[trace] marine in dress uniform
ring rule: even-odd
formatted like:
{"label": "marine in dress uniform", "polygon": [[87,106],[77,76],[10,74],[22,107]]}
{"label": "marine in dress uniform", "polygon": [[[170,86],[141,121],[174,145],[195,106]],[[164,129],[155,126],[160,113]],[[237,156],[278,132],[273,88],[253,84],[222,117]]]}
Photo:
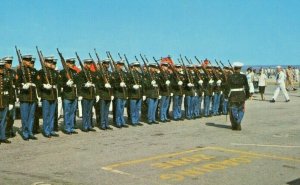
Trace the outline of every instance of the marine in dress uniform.
{"label": "marine in dress uniform", "polygon": [[7,71],[4,66],[5,65],[4,61],[1,60],[0,63],[0,144],[3,143],[12,143],[6,137],[5,131],[6,129],[6,115],[8,111],[13,109],[14,100],[12,99],[14,98],[12,94],[13,94],[13,88],[11,84],[13,79],[12,79],[10,75],[7,74]]}
{"label": "marine in dress uniform", "polygon": [[243,64],[239,62],[234,62],[233,65],[234,69],[234,73],[228,77],[227,88],[226,86],[225,96],[228,97],[229,101],[229,109],[230,119],[232,127],[232,130],[241,130],[241,122],[243,118],[245,109],[245,102],[250,96],[249,88],[247,78],[245,75],[240,73]]}
{"label": "marine in dress uniform", "polygon": [[121,60],[117,62],[115,67],[116,67],[115,71],[112,74],[113,81],[114,97],[114,120],[117,128],[127,127],[124,115],[124,110],[128,96],[127,81],[128,80],[127,76],[127,72],[126,72],[123,70],[124,66],[124,62],[125,61]]}
{"label": "marine in dress uniform", "polygon": [[213,93],[214,83],[215,83],[213,75],[212,76],[211,66],[206,66],[205,70],[207,71],[206,77],[204,81],[204,117],[209,117],[211,116],[210,107],[212,99]]}
{"label": "marine in dress uniform", "polygon": [[195,92],[194,75],[192,71],[193,67],[192,65],[188,65],[186,70],[185,73],[186,78],[185,79],[183,89],[184,87],[184,92],[185,96],[184,100],[185,114],[185,118],[189,120],[194,118],[194,100]]}
{"label": "marine in dress uniform", "polygon": [[140,114],[141,110],[142,100],[143,95],[142,88],[143,75],[140,70],[140,65],[138,61],[135,61],[131,63],[129,67],[131,68],[132,73],[128,74],[128,93],[130,112],[129,110],[130,117],[129,115],[130,121],[130,123],[134,126],[139,125],[139,126],[143,125],[140,123]]}
{"label": "marine in dress uniform", "polygon": [[182,113],[181,109],[184,92],[183,89],[183,82],[185,78],[184,75],[181,65],[177,64],[175,66],[174,64],[175,69],[172,74],[171,77],[171,87],[173,94],[173,105],[172,109],[173,115],[173,120],[175,121],[184,120],[183,116],[182,118]]}
{"label": "marine in dress uniform", "polygon": [[196,65],[196,69],[194,69],[195,77],[195,86],[196,96],[193,98],[195,99],[194,102],[194,118],[201,118],[202,116],[202,111],[201,107],[202,101],[203,91],[204,93],[203,86],[203,74],[200,73],[201,67],[200,65]]}
{"label": "marine in dress uniform", "polygon": [[32,59],[32,55],[23,55],[22,58],[22,67],[18,68],[17,72],[16,81],[17,85],[20,90],[20,93],[18,94],[20,103],[20,108],[22,127],[22,138],[27,141],[30,139],[36,140],[37,139],[33,134],[32,130],[34,121],[36,108],[38,101],[37,86],[39,85],[39,81],[37,78],[37,71],[33,66],[31,63]]}
{"label": "marine in dress uniform", "polygon": [[75,131],[75,124],[77,105],[78,101],[77,100],[77,88],[78,78],[78,74],[74,67],[75,65],[75,58],[69,58],[65,60],[68,73],[67,73],[66,69],[61,70],[60,73],[61,80],[60,81],[62,89],[61,95],[63,103],[64,119],[64,133],[68,134],[68,135],[72,134],[76,134],[79,132]]}
{"label": "marine in dress uniform", "polygon": [[54,131],[54,123],[56,115],[57,101],[61,101],[60,92],[60,84],[57,83],[60,81],[59,74],[53,67],[54,57],[44,57],[45,72],[42,68],[38,73],[38,77],[37,77],[41,83],[40,84],[38,89],[41,96],[42,107],[43,123],[43,132],[44,136],[50,138],[51,136],[56,137],[60,136]]}
{"label": "marine in dress uniform", "polygon": [[106,59],[101,62],[101,63],[103,71],[101,71],[101,77],[100,75],[99,80],[98,87],[99,85],[100,104],[100,129],[105,130],[112,130],[112,129],[109,125],[109,110],[111,102],[111,99],[113,95],[113,91],[111,83],[112,81],[111,74],[109,71],[109,66],[110,60],[108,59]]}
{"label": "marine in dress uniform", "polygon": [[159,88],[157,82],[159,79],[158,73],[157,72],[158,68],[157,64],[153,63],[148,64],[149,70],[150,73],[145,74],[144,77],[144,89],[146,98],[147,106],[148,104],[147,113],[147,123],[150,124],[157,124],[160,123],[156,121],[156,114],[158,102],[159,94]]}
{"label": "marine in dress uniform", "polygon": [[170,85],[171,81],[171,76],[168,69],[170,63],[164,62],[161,63],[161,68],[162,70],[158,76],[159,76],[158,84],[159,88],[160,96],[161,96],[160,101],[160,109],[159,114],[160,118],[160,122],[170,122],[170,119],[166,116],[168,116],[168,109],[170,101],[171,90]]}
{"label": "marine in dress uniform", "polygon": [[96,74],[90,70],[91,64],[92,66],[93,60],[91,59],[85,59],[84,62],[85,71],[83,70],[79,73],[78,88],[79,92],[78,93],[79,95],[78,100],[81,101],[82,107],[82,131],[85,132],[92,131],[96,131],[96,130],[92,128],[92,111],[93,105],[95,101],[99,100],[100,96],[96,95],[96,87],[95,83],[99,80]]}
{"label": "marine in dress uniform", "polygon": [[13,126],[16,115],[16,111],[15,104],[17,95],[16,92],[17,94],[15,83],[16,85],[16,71],[12,69],[11,68],[13,60],[13,57],[9,56],[7,57],[5,57],[2,59],[5,63],[5,67],[6,73],[10,78],[11,80],[12,92],[11,96],[14,103],[12,104],[13,106],[13,108],[7,112],[7,119],[6,132],[6,136],[9,137],[15,137],[16,135],[14,129],[13,131]]}
{"label": "marine in dress uniform", "polygon": [[215,71],[216,74],[217,72],[217,76],[215,76],[213,91],[213,101],[212,106],[213,104],[212,109],[212,115],[215,116],[219,115],[219,111],[221,95],[223,94],[222,87],[222,80],[220,72],[219,72],[217,67],[214,67]]}

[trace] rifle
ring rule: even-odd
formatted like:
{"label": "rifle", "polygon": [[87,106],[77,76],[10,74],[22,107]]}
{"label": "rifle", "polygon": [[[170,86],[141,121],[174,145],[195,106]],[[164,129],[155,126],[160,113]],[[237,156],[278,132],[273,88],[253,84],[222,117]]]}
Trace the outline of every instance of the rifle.
{"label": "rifle", "polygon": [[[192,81],[190,77],[184,62],[180,53],[180,60],[178,58],[179,63],[184,67],[185,73],[188,79],[189,83],[193,82]],[[181,60],[181,62],[179,61]]]}
{"label": "rifle", "polygon": [[[128,67],[124,64],[124,67],[125,69],[128,73],[129,69],[128,68],[129,67],[129,64],[128,64]],[[120,60],[123,60],[122,56],[120,55],[120,53],[118,53],[118,56],[119,56]],[[128,63],[128,62],[127,62]]]}
{"label": "rifle", "polygon": [[233,69],[233,67],[228,59],[228,62],[231,68]]}
{"label": "rifle", "polygon": [[[140,64],[139,66],[142,74],[144,74],[144,72]],[[135,57],[136,61],[140,63],[136,55]]]}
{"label": "rifle", "polygon": [[134,84],[137,84],[137,82],[133,73],[133,72],[130,67],[129,62],[125,54],[124,53],[124,57],[127,64],[129,68],[129,71],[133,78]]}
{"label": "rifle", "polygon": [[15,46],[16,51],[18,58],[19,63],[22,74],[22,76],[24,83],[27,83],[27,79],[26,79],[24,66],[22,62],[22,58],[20,50],[17,49],[17,46]]}
{"label": "rifle", "polygon": [[168,80],[168,77],[167,79],[166,74],[163,70],[161,66],[155,58],[154,56],[153,58],[154,60],[158,66],[159,69],[161,74],[163,75],[164,80]]}
{"label": "rifle", "polygon": [[[109,51],[106,52],[108,58],[110,59],[110,65],[114,67],[111,67],[115,69],[114,70],[118,73],[119,79],[120,77],[121,82],[124,82],[124,79],[122,74],[119,69],[117,69],[115,62],[112,57]],[[125,90],[123,86],[122,88],[123,92],[123,96],[125,97]]]}
{"label": "rifle", "polygon": [[145,60],[141,54],[140,55],[140,56],[143,62],[145,67],[146,67],[147,73],[149,74],[152,81],[154,80],[153,74],[151,73],[149,67],[146,62],[146,60],[145,62],[146,57],[145,55]]}
{"label": "rifle", "polygon": [[[99,69],[94,60],[90,53],[89,54],[89,55],[92,60],[92,62],[96,69],[96,71],[98,74],[98,76],[101,76],[102,75],[100,70]],[[100,65],[101,65],[101,64],[100,63]]]}
{"label": "rifle", "polygon": [[62,64],[64,69],[65,69],[66,73],[66,76],[68,80],[73,80],[72,74],[71,76],[69,70],[69,69],[66,64],[66,62],[62,54],[57,47],[57,51],[60,57],[61,61]]}
{"label": "rifle", "polygon": [[36,46],[36,49],[39,57],[40,63],[42,67],[42,69],[44,73],[46,82],[48,83],[46,84],[51,84],[49,82],[47,68],[46,70],[44,58],[41,52],[38,48],[38,46]]}
{"label": "rifle", "polygon": [[[200,78],[199,73],[195,65],[193,65],[194,69],[194,72],[199,80],[201,79],[201,76]],[[189,63],[190,64],[192,65],[193,64],[191,60],[192,59],[188,60],[188,59],[185,55],[185,58]]]}
{"label": "rifle", "polygon": [[[221,72],[224,77],[226,81],[227,79],[226,75],[224,71],[219,64],[215,58],[215,61],[221,71]],[[220,62],[221,64],[221,61]]]}
{"label": "rifle", "polygon": [[[210,75],[208,71],[206,71],[206,70],[203,66],[202,69],[207,77],[211,76]],[[200,63],[200,60],[195,56],[196,61],[202,66],[202,60]]]}
{"label": "rifle", "polygon": [[92,81],[88,78],[88,77],[85,67],[84,67],[80,58],[77,52],[75,52],[75,54],[78,60],[83,72],[84,72],[85,77],[88,82]]}
{"label": "rifle", "polygon": [[[109,83],[108,79],[106,78],[105,71],[103,68],[103,67],[100,61],[100,58],[95,48],[94,47],[95,54],[98,61],[97,63],[98,63],[100,70],[100,71],[102,74],[103,80],[104,78],[105,83]],[[97,67],[98,69],[98,66]]]}

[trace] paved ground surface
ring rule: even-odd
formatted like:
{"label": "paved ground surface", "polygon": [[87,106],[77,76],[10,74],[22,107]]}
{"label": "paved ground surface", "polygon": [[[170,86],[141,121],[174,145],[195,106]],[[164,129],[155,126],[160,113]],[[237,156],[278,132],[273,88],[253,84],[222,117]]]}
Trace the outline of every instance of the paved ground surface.
{"label": "paved ground surface", "polygon": [[[291,102],[285,103],[282,93],[276,103],[272,104],[266,101],[259,101],[257,94],[255,99],[246,103],[246,112],[241,131],[231,131],[229,122],[225,116],[220,116],[187,121],[164,123],[156,125],[148,125],[118,129],[114,127],[114,131],[100,131],[98,128],[96,133],[84,133],[79,130],[79,134],[68,136],[59,131],[60,137],[47,139],[38,133],[38,141],[23,141],[19,135],[11,140],[12,144],[0,144],[0,184],[94,184],[113,185],[117,184],[166,185],[178,184],[183,185],[205,185],[212,184],[235,185],[277,185],[288,184],[293,185],[300,184],[300,127],[299,120],[300,91],[296,92],[290,92]],[[274,86],[267,88],[266,98],[270,99]],[[20,126],[19,119],[16,123],[16,127]]]}

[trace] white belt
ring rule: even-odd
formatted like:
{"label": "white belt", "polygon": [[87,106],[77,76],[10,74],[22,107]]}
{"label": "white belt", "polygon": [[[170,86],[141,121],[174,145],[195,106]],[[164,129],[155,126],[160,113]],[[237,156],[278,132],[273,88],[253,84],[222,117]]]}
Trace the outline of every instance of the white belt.
{"label": "white belt", "polygon": [[244,91],[244,88],[235,88],[237,89],[233,89],[229,90],[232,92],[239,91]]}

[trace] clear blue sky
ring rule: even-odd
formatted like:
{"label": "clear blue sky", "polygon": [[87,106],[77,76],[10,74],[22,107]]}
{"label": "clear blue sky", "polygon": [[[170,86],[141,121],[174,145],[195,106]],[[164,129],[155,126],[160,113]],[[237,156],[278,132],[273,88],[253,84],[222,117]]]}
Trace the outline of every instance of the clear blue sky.
{"label": "clear blue sky", "polygon": [[35,49],[36,44],[43,52],[44,56],[51,55],[58,57],[56,50],[57,46],[66,57],[74,57],[74,51],[78,52],[82,59],[88,57],[88,52],[93,52],[93,48],[97,48],[101,58],[105,57],[105,51],[109,50],[117,58],[117,52],[124,53],[132,60],[141,52],[149,56],[161,57],[169,54],[176,59],[181,54],[191,57],[196,55],[200,58],[218,59],[224,61],[228,59],[232,61],[238,60],[248,65],[263,64],[269,65],[274,64],[300,64],[300,0],[294,0],[191,0],[78,0],[1,0],[0,23],[0,57],[11,55],[15,56],[14,65],[18,65],[14,48],[15,44],[20,48],[23,54],[32,54],[37,57]]}

